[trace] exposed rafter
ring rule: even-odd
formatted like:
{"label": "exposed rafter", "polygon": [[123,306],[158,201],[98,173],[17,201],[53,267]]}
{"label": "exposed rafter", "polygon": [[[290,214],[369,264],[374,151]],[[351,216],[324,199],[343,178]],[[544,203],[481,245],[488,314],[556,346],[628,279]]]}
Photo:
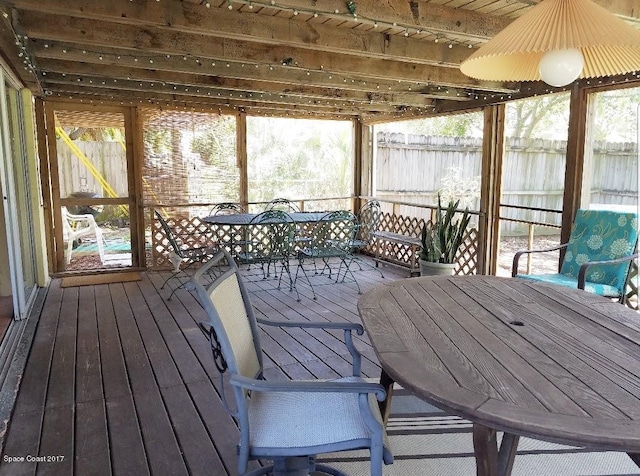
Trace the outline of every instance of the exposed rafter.
{"label": "exposed rafter", "polygon": [[[375,120],[380,117],[402,117],[424,115],[467,107],[491,98],[527,95],[523,85],[474,80],[462,74],[457,67],[477,47],[535,4],[537,0],[497,0],[490,3],[474,0],[447,2],[440,0],[359,0],[348,5],[344,0],[313,1],[309,0],[114,0],[107,2],[79,0],[0,0],[0,9],[4,12],[5,34],[12,34],[32,90],[64,98],[75,95],[85,101],[147,102],[161,104],[175,103],[187,107],[227,107],[259,114],[291,114],[330,115]],[[632,0],[597,0],[604,7],[633,23],[639,24],[637,8]]]}

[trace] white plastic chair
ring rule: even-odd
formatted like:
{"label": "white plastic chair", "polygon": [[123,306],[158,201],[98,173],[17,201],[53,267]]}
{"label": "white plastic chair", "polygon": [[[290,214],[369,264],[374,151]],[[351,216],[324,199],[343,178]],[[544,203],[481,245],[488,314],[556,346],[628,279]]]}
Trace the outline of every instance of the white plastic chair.
{"label": "white plastic chair", "polygon": [[102,231],[98,226],[93,215],[89,214],[76,215],[68,212],[67,207],[61,207],[63,230],[63,237],[66,244],[66,264],[70,264],[73,251],[73,245],[75,241],[83,237],[91,235],[95,235],[101,263],[104,263],[104,239]]}

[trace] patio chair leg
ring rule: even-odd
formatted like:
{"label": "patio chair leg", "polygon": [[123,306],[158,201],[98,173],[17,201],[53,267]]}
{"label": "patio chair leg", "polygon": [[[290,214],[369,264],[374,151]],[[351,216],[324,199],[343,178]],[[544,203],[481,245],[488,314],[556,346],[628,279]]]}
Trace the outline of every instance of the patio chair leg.
{"label": "patio chair leg", "polygon": [[345,269],[342,278],[341,282],[344,283],[346,278],[348,272],[350,274],[352,279],[356,285],[358,290],[358,294],[362,294],[359,284],[349,266],[353,263],[353,258],[350,259],[349,263],[347,263],[347,258],[342,256],[341,261],[339,266],[338,275],[336,279],[336,283],[339,282],[340,274],[343,264]]}
{"label": "patio chair leg", "polygon": [[[308,283],[313,295],[313,299],[316,300],[317,298],[314,287],[313,286],[304,268],[303,264],[304,264],[302,260],[299,260],[297,269],[296,270],[296,274],[294,282],[294,288],[295,286],[296,281],[297,282],[300,269],[302,270],[304,276]],[[298,292],[297,287],[296,288],[296,292]],[[314,267],[315,265],[315,259],[314,261]]]}
{"label": "patio chair leg", "polygon": [[176,273],[172,273],[168,278],[167,277],[161,286],[160,289],[164,289],[165,285],[167,284],[169,280],[177,276],[180,272]]}
{"label": "patio chair leg", "polygon": [[[301,299],[298,291],[295,285],[295,281],[292,278],[290,271],[290,266],[288,262],[284,261],[281,264],[281,268],[280,275],[278,281],[278,285],[277,289],[281,289],[281,280],[285,271],[289,279],[289,292],[295,290],[297,295],[297,301],[299,302]],[[274,263],[274,270],[276,265]]]}

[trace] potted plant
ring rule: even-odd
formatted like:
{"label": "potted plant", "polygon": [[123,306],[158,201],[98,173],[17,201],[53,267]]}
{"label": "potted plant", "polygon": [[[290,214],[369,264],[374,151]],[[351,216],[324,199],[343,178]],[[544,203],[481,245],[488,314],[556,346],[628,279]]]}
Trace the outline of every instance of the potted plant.
{"label": "potted plant", "polygon": [[442,209],[440,195],[438,195],[438,205],[434,222],[425,222],[421,234],[421,245],[419,256],[421,275],[452,274],[455,266],[455,258],[459,248],[463,241],[466,229],[470,219],[470,215],[468,207],[464,209],[460,218],[455,217],[460,201],[450,201],[446,209]]}

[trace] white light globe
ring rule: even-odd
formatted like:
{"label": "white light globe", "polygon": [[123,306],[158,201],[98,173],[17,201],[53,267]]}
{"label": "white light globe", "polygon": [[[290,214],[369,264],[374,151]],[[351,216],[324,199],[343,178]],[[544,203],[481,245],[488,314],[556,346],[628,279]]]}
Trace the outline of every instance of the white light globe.
{"label": "white light globe", "polygon": [[559,87],[564,86],[572,82],[580,76],[584,65],[584,59],[582,54],[578,49],[572,48],[573,49],[552,50],[545,53],[542,57],[539,64],[539,70],[542,80],[546,83],[552,86]]}

